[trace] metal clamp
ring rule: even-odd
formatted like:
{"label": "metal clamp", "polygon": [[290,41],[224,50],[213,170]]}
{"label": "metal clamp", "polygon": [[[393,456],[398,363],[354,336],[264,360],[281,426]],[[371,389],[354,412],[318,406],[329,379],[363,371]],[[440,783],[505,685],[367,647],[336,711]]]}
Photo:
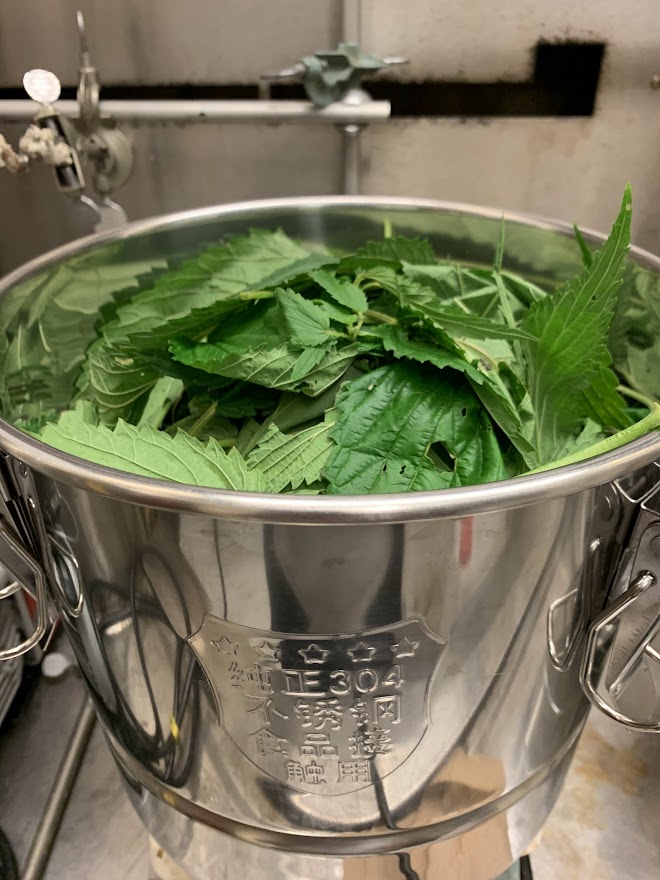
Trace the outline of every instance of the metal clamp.
{"label": "metal clamp", "polygon": [[273,81],[302,81],[307,97],[316,107],[323,108],[335,102],[358,103],[358,95],[363,96],[363,100],[370,100],[370,96],[362,90],[362,79],[383,69],[409,63],[405,58],[391,58],[379,59],[362,51],[357,43],[342,42],[334,51],[320,51],[311,56],[307,56],[291,67],[278,72],[265,74],[262,79]]}
{"label": "metal clamp", "polygon": [[634,730],[660,733],[660,581],[660,490],[656,487],[642,503],[628,551],[622,561],[612,592],[614,600],[590,625],[580,676],[582,687],[590,701],[607,715]]}

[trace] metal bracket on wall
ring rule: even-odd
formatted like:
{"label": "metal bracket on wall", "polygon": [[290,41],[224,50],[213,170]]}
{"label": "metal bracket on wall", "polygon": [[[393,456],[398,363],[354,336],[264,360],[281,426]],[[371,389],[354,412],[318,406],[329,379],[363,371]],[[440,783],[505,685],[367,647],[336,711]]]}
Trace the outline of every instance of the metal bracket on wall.
{"label": "metal bracket on wall", "polygon": [[[342,104],[348,107],[362,108],[374,103],[372,97],[363,89],[362,79],[389,67],[407,64],[407,59],[395,57],[380,59],[364,52],[356,42],[342,42],[335,51],[320,51],[311,56],[305,56],[293,66],[274,73],[265,74],[262,78],[269,82],[301,82],[307,96],[315,107],[322,110],[334,104]],[[360,152],[359,137],[366,124],[355,121],[350,121],[338,127],[344,136],[344,161],[343,190],[345,194],[358,194],[360,182]]]}

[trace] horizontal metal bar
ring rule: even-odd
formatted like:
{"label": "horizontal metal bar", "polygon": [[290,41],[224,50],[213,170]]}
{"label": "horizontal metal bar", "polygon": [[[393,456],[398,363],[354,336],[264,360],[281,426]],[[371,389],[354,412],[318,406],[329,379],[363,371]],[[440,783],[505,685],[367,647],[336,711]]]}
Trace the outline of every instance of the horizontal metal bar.
{"label": "horizontal metal bar", "polygon": [[[336,102],[320,110],[308,101],[281,100],[109,100],[99,102],[102,114],[112,116],[119,122],[210,122],[328,124],[340,125],[351,124],[368,124],[386,121],[390,117],[391,106],[389,101],[371,101],[354,105]],[[2,99],[0,103],[0,120],[6,122],[33,120],[38,106],[30,100]],[[56,108],[63,116],[76,117],[80,114],[77,102],[72,100],[63,100],[56,103]]]}

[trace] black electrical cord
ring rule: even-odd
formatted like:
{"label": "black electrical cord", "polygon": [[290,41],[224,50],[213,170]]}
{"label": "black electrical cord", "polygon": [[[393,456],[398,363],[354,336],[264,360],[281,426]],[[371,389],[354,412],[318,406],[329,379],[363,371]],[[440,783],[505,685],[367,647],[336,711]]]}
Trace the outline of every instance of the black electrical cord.
{"label": "black electrical cord", "polygon": [[526,856],[521,859],[520,864],[521,873],[520,876],[520,880],[533,880],[532,868],[529,856]]}
{"label": "black electrical cord", "polygon": [[0,828],[0,880],[19,880],[19,874],[16,859],[12,848],[4,832]]}
{"label": "black electrical cord", "polygon": [[[190,774],[199,724],[199,667],[185,639],[180,638],[172,628],[158,600],[149,574],[142,565],[143,583],[147,583],[152,596],[138,595],[136,588],[136,569],[132,573],[129,595],[115,584],[99,581],[91,585],[91,592],[105,589],[120,595],[129,602],[128,613],[114,613],[98,622],[90,615],[103,661],[118,708],[112,712],[105,705],[105,713],[110,716],[112,729],[126,748],[160,781],[175,788],[184,787]],[[131,618],[140,669],[147,693],[152,716],[153,732],[149,732],[136,716],[117,682],[105,645],[108,629],[127,618]],[[144,618],[155,620],[162,624],[176,640],[174,663],[174,678],[169,732],[164,732],[157,700],[149,673],[140,622]],[[156,554],[169,573],[180,599],[186,630],[190,632],[190,618],[180,589],[166,560]],[[180,760],[183,724],[188,728],[187,745],[182,764]]]}

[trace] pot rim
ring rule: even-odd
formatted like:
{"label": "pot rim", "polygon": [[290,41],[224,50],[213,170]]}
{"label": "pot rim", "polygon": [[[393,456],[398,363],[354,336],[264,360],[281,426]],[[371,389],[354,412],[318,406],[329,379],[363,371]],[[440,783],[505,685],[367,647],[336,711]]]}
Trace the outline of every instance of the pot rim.
{"label": "pot rim", "polygon": [[[486,512],[515,508],[584,491],[626,475],[660,457],[660,434],[651,434],[603,455],[572,465],[502,481],[454,489],[381,495],[335,496],[277,495],[205,488],[134,475],[86,461],[53,448],[15,428],[0,418],[0,448],[41,474],[85,490],[135,504],[226,519],[313,525],[389,523],[467,516]],[[0,279],[0,297],[6,294],[12,287],[64,259],[102,245],[172,228],[235,215],[249,215],[282,208],[321,209],[331,207],[395,209],[415,209],[497,219],[572,236],[571,224],[536,216],[438,200],[372,196],[311,196],[240,202],[173,213],[134,222],[116,230],[87,236],[39,256]],[[636,263],[660,274],[660,258],[634,246],[629,253]],[[601,233],[582,229],[584,237],[598,244],[606,238]]]}

